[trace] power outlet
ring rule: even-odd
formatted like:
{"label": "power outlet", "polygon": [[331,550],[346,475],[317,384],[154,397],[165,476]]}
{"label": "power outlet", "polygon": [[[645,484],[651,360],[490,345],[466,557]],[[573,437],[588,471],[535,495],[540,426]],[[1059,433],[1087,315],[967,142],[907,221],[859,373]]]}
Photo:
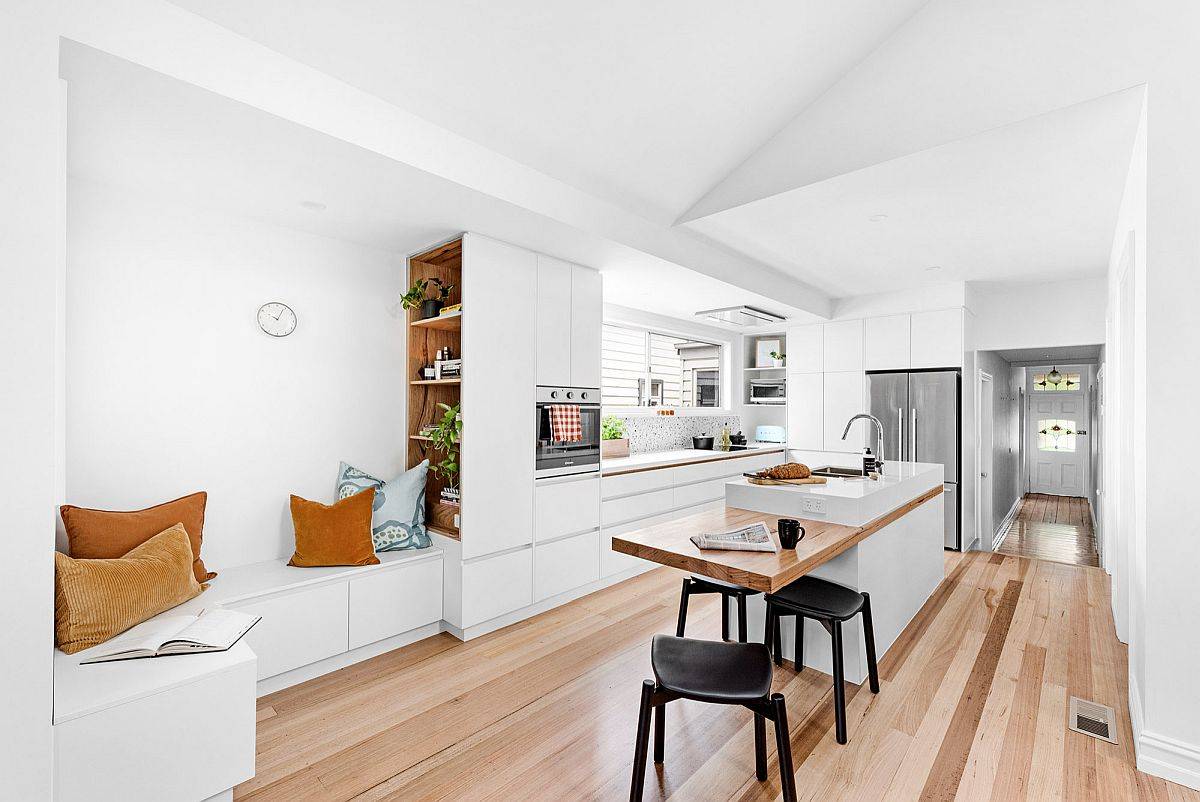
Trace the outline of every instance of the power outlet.
{"label": "power outlet", "polygon": [[807,496],[801,499],[801,508],[803,512],[818,514],[825,514],[827,510],[826,507],[826,500],[819,496]]}

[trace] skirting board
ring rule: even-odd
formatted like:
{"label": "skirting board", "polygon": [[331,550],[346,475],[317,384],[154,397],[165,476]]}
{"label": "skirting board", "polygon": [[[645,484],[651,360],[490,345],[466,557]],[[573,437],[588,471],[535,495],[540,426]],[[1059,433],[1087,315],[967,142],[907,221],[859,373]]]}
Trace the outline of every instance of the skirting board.
{"label": "skirting board", "polygon": [[1130,673],[1129,684],[1130,715],[1138,770],[1196,790],[1200,790],[1200,747],[1145,730],[1144,721],[1137,684],[1134,676]]}
{"label": "skirting board", "polygon": [[436,635],[443,630],[440,620],[352,650],[258,681],[255,694],[260,697],[315,678],[370,658]]}
{"label": "skirting board", "polygon": [[1018,512],[1022,501],[1022,497],[1018,496],[1015,500],[993,536],[990,550],[995,551],[1001,543],[1010,523],[1014,519]]}
{"label": "skirting board", "polygon": [[502,615],[484,622],[463,629],[442,621],[442,629],[465,642],[555,608],[569,602],[639,575],[658,566],[651,566],[646,568],[634,568],[599,580]]}

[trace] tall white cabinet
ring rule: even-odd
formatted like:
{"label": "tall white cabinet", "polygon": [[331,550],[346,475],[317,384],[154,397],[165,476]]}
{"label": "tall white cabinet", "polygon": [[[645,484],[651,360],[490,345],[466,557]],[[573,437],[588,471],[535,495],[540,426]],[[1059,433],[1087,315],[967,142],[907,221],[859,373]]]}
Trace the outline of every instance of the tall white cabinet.
{"label": "tall white cabinet", "polygon": [[536,332],[536,384],[544,386],[581,387],[600,387],[600,374],[602,315],[602,279],[597,271],[548,256],[537,254]]}

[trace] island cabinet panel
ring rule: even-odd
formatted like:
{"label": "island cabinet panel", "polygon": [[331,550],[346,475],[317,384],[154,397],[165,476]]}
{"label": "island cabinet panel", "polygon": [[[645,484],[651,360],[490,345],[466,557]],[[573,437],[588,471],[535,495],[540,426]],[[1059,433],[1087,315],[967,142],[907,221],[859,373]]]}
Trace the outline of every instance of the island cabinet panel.
{"label": "island cabinet panel", "polygon": [[822,325],[818,324],[809,324],[788,329],[786,351],[788,371],[794,373],[820,373],[823,369]]}
{"label": "island cabinet panel", "polygon": [[599,388],[601,382],[602,301],[602,276],[598,271],[576,265],[572,269],[570,348],[571,352],[570,385],[576,387]]}
{"label": "island cabinet panel", "polygon": [[536,384],[548,386],[569,386],[572,382],[572,293],[573,265],[562,260],[539,254],[537,258],[537,292],[536,319],[537,323],[536,364]]}
{"label": "island cabinet panel", "polygon": [[600,522],[600,479],[597,474],[583,479],[565,480],[540,480],[535,487],[535,541],[540,542],[597,528]]}
{"label": "island cabinet panel", "polygon": [[789,448],[819,450],[823,449],[824,415],[823,411],[824,395],[824,376],[820,373],[794,373],[789,375],[788,384],[787,417],[787,434]]}
{"label": "island cabinet panel", "polygon": [[914,313],[911,317],[911,368],[931,368],[961,367],[963,363],[963,309],[950,309],[930,312]]}
{"label": "island cabinet panel", "polygon": [[463,293],[466,300],[463,316],[462,443],[462,496],[461,519],[463,560],[531,543],[533,530],[534,463],[531,444],[536,440],[534,408],[536,383],[536,312],[537,254],[475,234],[464,235]]}
{"label": "island cabinet panel", "polygon": [[848,320],[823,324],[823,370],[827,372],[862,370],[863,328],[863,320]]}
{"label": "island cabinet panel", "polygon": [[866,319],[863,323],[863,366],[865,370],[907,370],[910,366],[910,329],[911,315],[901,314]]}

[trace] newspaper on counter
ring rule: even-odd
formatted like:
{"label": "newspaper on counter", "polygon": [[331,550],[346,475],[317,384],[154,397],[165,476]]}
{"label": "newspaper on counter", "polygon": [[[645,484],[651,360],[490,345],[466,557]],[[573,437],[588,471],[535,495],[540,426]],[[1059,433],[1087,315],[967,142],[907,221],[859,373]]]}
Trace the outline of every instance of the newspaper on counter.
{"label": "newspaper on counter", "polygon": [[762,521],[725,532],[700,534],[691,536],[690,540],[701,550],[727,550],[767,552],[778,553],[778,548],[770,536],[769,527]]}

